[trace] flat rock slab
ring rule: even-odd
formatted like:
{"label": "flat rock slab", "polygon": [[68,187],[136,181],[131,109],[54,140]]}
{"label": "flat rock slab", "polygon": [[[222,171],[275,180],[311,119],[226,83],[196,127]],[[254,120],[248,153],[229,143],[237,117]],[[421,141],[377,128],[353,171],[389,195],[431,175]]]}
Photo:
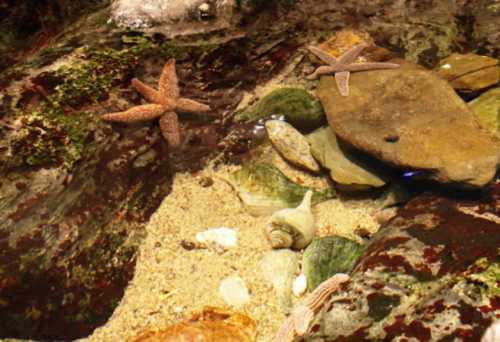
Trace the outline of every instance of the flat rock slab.
{"label": "flat rock slab", "polygon": [[350,85],[350,94],[347,98],[340,95],[332,75],[321,77],[317,93],[323,105],[330,125],[337,135],[349,143],[381,160],[404,170],[419,170],[428,171],[428,177],[443,183],[454,183],[469,187],[482,187],[491,181],[496,171],[498,160],[498,150],[490,134],[479,125],[467,105],[455,93],[451,86],[430,72],[404,61],[396,61],[402,65],[400,69],[360,72],[351,74]]}
{"label": "flat rock slab", "polygon": [[465,91],[476,91],[494,85],[500,81],[500,69],[498,59],[469,53],[470,54],[453,54],[441,61],[435,70],[438,75],[449,82],[454,89]]}

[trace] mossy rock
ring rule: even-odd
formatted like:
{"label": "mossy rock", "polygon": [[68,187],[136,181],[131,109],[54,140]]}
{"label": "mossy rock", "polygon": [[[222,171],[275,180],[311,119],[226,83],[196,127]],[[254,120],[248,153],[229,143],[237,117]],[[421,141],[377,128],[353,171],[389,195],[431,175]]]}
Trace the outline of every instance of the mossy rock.
{"label": "mossy rock", "polygon": [[500,138],[500,86],[489,90],[481,95],[480,97],[468,103],[469,107],[471,108],[479,122],[483,126],[492,133]]}
{"label": "mossy rock", "polygon": [[334,236],[328,236],[321,238],[315,239],[305,250],[303,258],[303,267],[307,280],[309,290],[312,291],[321,283],[337,273],[349,273],[355,262],[364,250],[363,246],[351,240],[342,237]]}
{"label": "mossy rock", "polygon": [[301,131],[310,131],[323,125],[326,121],[324,112],[319,100],[305,90],[298,88],[281,88],[270,93],[264,97],[253,106],[241,112],[236,115],[236,120],[246,122],[269,118],[272,116],[284,116],[285,120]]}
{"label": "mossy rock", "polygon": [[297,184],[288,179],[279,169],[272,165],[267,163],[260,162],[247,164],[241,169],[231,174],[228,181],[238,193],[240,198],[247,208],[250,213],[254,215],[264,215],[271,214],[280,209],[299,206],[307,190],[313,190],[312,205],[335,197],[335,192],[333,188],[315,189]]}

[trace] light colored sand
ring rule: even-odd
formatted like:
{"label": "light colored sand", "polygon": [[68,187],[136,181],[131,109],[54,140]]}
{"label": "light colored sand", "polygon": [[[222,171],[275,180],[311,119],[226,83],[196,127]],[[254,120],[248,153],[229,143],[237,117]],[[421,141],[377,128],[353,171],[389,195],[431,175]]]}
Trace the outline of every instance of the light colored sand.
{"label": "light colored sand", "polygon": [[[222,178],[236,167],[225,166],[216,171],[209,167],[196,175],[185,173],[176,175],[171,193],[164,201],[147,226],[147,235],[139,250],[135,275],[125,292],[123,299],[106,325],[96,330],[86,341],[123,341],[149,327],[163,327],[180,320],[192,311],[207,305],[227,307],[218,294],[220,281],[229,275],[238,275],[244,279],[250,292],[251,302],[242,307],[233,309],[246,313],[258,322],[258,341],[270,341],[285,317],[270,286],[261,276],[260,263],[263,255],[271,249],[262,231],[269,217],[254,217],[249,215],[233,190]],[[313,209],[321,235],[336,233],[350,238],[354,229],[360,226],[374,232],[379,226],[369,214],[375,203],[368,201],[360,201],[345,203],[335,199],[319,204]],[[231,227],[237,229],[239,247],[222,253],[205,249],[188,251],[180,246],[181,239],[193,241],[197,232],[213,227]],[[203,188],[199,183],[202,177],[210,177],[215,181],[212,186]]]}

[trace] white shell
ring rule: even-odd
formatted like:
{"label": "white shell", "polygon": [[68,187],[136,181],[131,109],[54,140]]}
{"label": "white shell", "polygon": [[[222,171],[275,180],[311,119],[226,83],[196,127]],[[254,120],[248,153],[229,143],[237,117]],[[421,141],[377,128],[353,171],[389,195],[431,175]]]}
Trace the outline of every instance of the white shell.
{"label": "white shell", "polygon": [[295,296],[298,297],[302,296],[306,291],[307,289],[307,279],[305,275],[304,274],[300,274],[294,281],[292,287],[292,291]]}
{"label": "white shell", "polygon": [[234,229],[223,227],[219,228],[215,228],[203,231],[196,234],[196,241],[208,247],[209,246],[220,247],[224,249],[232,248],[237,246],[237,237],[236,232]]}
{"label": "white shell", "polygon": [[245,304],[249,302],[250,298],[248,290],[244,281],[241,277],[237,276],[231,276],[224,279],[221,283],[219,287],[219,294],[225,302],[229,305],[236,306],[240,306]]}
{"label": "white shell", "polygon": [[312,191],[308,190],[301,204],[296,208],[288,208],[277,211],[271,216],[270,221],[266,229],[266,235],[273,248],[287,248],[291,247],[295,249],[301,249],[305,247],[310,243],[314,236],[316,229],[313,215],[311,211],[311,203]]}
{"label": "white shell", "polygon": [[290,124],[281,120],[268,120],[265,124],[267,133],[273,145],[284,158],[291,163],[304,168],[308,170],[316,172],[320,171],[320,166],[313,157],[308,143],[306,138]]}

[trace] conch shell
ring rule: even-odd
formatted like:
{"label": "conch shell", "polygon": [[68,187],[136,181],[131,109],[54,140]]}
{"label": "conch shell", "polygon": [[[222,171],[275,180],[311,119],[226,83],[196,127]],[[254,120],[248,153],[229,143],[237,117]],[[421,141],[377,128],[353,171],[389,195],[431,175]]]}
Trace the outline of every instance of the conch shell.
{"label": "conch shell", "polygon": [[301,249],[305,247],[312,241],[316,229],[313,215],[311,211],[311,203],[312,191],[308,189],[300,205],[296,208],[288,208],[277,211],[271,216],[269,224],[266,229],[266,235],[273,248],[286,248]]}

